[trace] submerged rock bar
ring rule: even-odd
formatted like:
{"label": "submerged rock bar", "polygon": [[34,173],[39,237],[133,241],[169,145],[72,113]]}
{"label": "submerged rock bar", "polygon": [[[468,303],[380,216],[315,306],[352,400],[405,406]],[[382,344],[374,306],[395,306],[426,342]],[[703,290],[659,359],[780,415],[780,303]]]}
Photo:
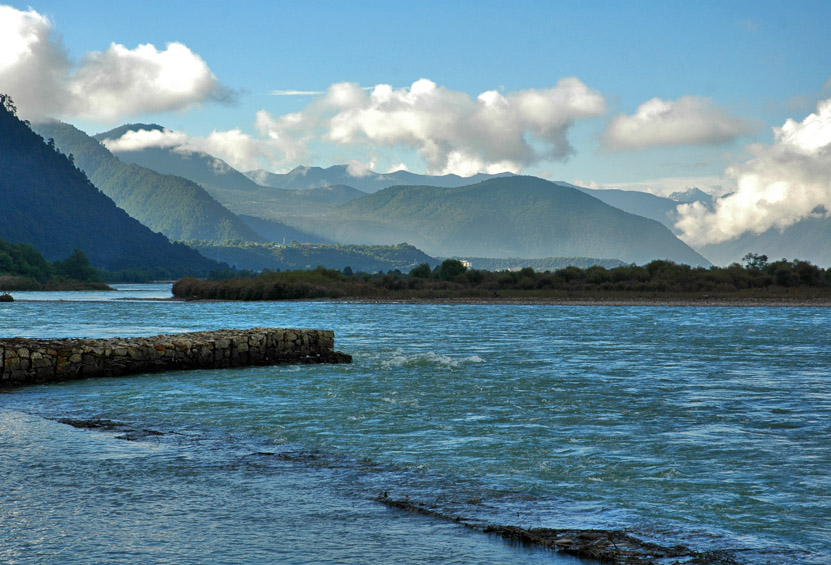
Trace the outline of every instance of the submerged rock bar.
{"label": "submerged rock bar", "polygon": [[12,386],[86,378],[115,376],[176,370],[225,368],[259,365],[331,363],[350,363],[352,359],[350,355],[334,351],[334,332],[327,330],[267,328],[255,328],[243,330],[225,329],[221,330],[134,338],[83,339],[44,339],[10,338],[0,339],[0,386]]}

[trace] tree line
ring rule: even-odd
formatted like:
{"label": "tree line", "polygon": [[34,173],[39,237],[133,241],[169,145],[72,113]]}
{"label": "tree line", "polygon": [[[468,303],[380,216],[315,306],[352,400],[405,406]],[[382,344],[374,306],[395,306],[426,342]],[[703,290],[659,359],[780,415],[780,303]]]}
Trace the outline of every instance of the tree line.
{"label": "tree line", "polygon": [[31,290],[54,289],[69,287],[96,288],[108,288],[101,281],[101,273],[91,265],[83,251],[76,248],[71,255],[61,261],[48,262],[34,247],[24,243],[12,244],[0,239],[0,290]]}
{"label": "tree line", "polygon": [[383,273],[354,273],[348,267],[341,271],[323,267],[302,271],[265,272],[258,275],[228,277],[228,273],[220,280],[181,279],[173,285],[174,296],[182,298],[238,300],[269,300],[331,298],[463,298],[513,297],[552,298],[590,296],[691,296],[704,294],[754,296],[763,297],[789,293],[792,289],[809,290],[818,292],[831,290],[831,270],[818,267],[807,261],[782,259],[770,263],[765,255],[748,254],[741,264],[735,263],[726,267],[694,267],[665,260],[656,260],[644,265],[628,265],[611,268],[592,266],[585,269],[573,266],[553,271],[538,272],[529,267],[518,270],[497,272],[469,269],[459,260],[449,258],[432,269],[426,262],[405,273],[394,271]]}

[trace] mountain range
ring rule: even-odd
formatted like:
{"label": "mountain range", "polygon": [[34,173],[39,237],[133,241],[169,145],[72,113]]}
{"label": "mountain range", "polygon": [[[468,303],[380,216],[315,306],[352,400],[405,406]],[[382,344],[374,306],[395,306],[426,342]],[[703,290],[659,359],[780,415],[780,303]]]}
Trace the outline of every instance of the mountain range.
{"label": "mountain range", "polygon": [[96,140],[69,124],[53,120],[33,125],[34,130],[47,139],[53,139],[57,148],[68,154],[72,154],[77,165],[96,186],[129,214],[153,230],[160,232],[175,241],[201,240],[214,241],[265,241],[265,239],[220,204],[198,184],[186,178],[162,174],[154,170],[121,161]]}
{"label": "mountain range", "polygon": [[253,170],[243,174],[224,161],[193,147],[171,147],[111,152],[104,145],[130,131],[165,129],[157,124],[128,124],[91,137],[68,124],[54,121],[33,126],[43,136],[54,140],[56,148],[72,155],[75,164],[87,174],[92,182],[136,219],[173,240],[192,241],[214,256],[230,242],[289,242],[391,245],[406,241],[435,256],[510,258],[588,257],[642,263],[658,258],[696,265],[723,264],[738,261],[748,252],[799,257],[821,264],[831,262],[831,221],[818,218],[805,220],[783,231],[775,230],[693,250],[677,238],[677,205],[696,201],[712,207],[716,199],[694,187],[666,198],[636,191],[594,189],[507,173],[469,177],[417,175],[404,170],[382,174],[347,165],[296,168],[285,175]]}
{"label": "mountain range", "polygon": [[709,265],[708,261],[674,236],[666,227],[655,221],[619,210],[573,188],[534,177],[508,176],[456,188],[425,186],[394,186],[343,205],[321,216],[295,219],[297,227],[307,232],[341,242],[384,244],[406,241],[432,255],[440,256],[513,257],[536,258],[559,256],[574,256],[618,259],[626,262],[645,263],[657,257],[694,265]]}
{"label": "mountain range", "polygon": [[493,178],[512,176],[512,173],[488,174],[477,174],[470,177],[462,177],[454,174],[442,175],[422,175],[403,170],[382,174],[345,165],[334,165],[326,168],[299,166],[286,174],[276,174],[261,170],[251,171],[244,173],[259,184],[271,187],[300,190],[323,187],[336,184],[347,185],[367,193],[372,193],[391,186],[406,185],[446,187],[461,187]]}

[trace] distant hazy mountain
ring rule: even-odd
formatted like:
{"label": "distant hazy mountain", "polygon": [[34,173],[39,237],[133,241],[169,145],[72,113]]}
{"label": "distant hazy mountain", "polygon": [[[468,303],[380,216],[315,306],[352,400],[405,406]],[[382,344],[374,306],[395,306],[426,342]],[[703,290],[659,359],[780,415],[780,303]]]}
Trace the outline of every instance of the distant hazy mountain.
{"label": "distant hazy mountain", "polygon": [[781,231],[774,228],[760,234],[746,233],[736,239],[722,243],[703,246],[699,250],[718,265],[726,265],[736,262],[741,263],[741,259],[748,253],[766,254],[772,262],[783,258],[791,260],[796,259],[807,260],[818,266],[831,267],[831,218],[807,218]]}
{"label": "distant hazy mountain", "polygon": [[349,165],[335,165],[327,168],[315,167],[298,167],[286,174],[276,174],[260,170],[245,172],[246,175],[257,183],[266,186],[288,189],[305,189],[339,185],[347,185],[368,193],[372,193],[391,186],[402,185],[412,185],[446,187],[458,187],[473,184],[493,178],[512,176],[512,173],[502,173],[493,175],[479,174],[469,177],[461,177],[457,175],[446,175],[436,176],[415,174],[407,171],[399,171],[383,174],[367,171],[359,175],[350,174]]}
{"label": "distant hazy mountain", "polygon": [[71,159],[60,153],[7,110],[0,105],[0,239],[15,243],[22,242],[32,246],[50,260],[66,259],[76,247],[83,251],[94,266],[111,270],[134,269],[160,267],[179,273],[200,273],[220,266],[181,244],[171,244],[165,236],[152,231],[131,217],[91,183],[82,171],[75,167]]}
{"label": "distant hazy mountain", "polygon": [[677,235],[681,232],[673,226],[677,220],[676,209],[679,203],[669,199],[644,192],[615,189],[592,189],[578,186],[563,182],[556,183],[577,189],[623,211],[657,221],[661,223]]}
{"label": "distant hazy mountain", "polygon": [[556,256],[618,259],[627,262],[644,263],[657,258],[695,265],[709,265],[708,261],[674,236],[671,232],[658,222],[621,211],[573,188],[530,177],[511,176],[462,187],[398,186],[386,189],[346,204],[318,218],[296,218],[294,226],[338,242],[387,244],[405,240],[433,256],[462,256],[503,258],[514,257],[539,258]]}
{"label": "distant hazy mountain", "polygon": [[218,202],[199,185],[182,177],[161,174],[148,168],[122,162],[97,141],[71,125],[56,121],[52,121],[32,126],[45,138],[53,138],[58,148],[67,154],[72,153],[76,164],[87,174],[94,184],[128,213],[153,230],[161,232],[172,240],[185,241],[194,239],[220,242],[229,240],[262,241],[265,240]]}
{"label": "distant hazy mountain", "polygon": [[[163,174],[175,175],[186,178],[209,190],[213,188],[249,191],[258,189],[258,185],[243,174],[232,167],[225,161],[202,151],[177,148],[161,148],[156,147],[133,151],[113,151],[122,161],[139,165]],[[128,124],[92,136],[99,141],[120,139],[126,132],[144,130],[149,131],[165,129],[156,124]]]}
{"label": "distant hazy mountain", "polygon": [[267,187],[258,187],[257,191],[247,192],[224,189],[208,189],[230,210],[237,214],[277,220],[295,216],[316,216],[331,210],[339,205],[367,195],[365,193],[345,185],[339,185],[303,190],[292,190]]}
{"label": "distant hazy mountain", "polygon": [[238,216],[256,232],[264,237],[267,241],[277,243],[290,243],[293,241],[305,243],[327,244],[332,242],[324,238],[301,231],[282,222],[274,220],[264,219],[259,217],[244,215]]}
{"label": "distant hazy mountain", "polygon": [[702,191],[695,186],[684,191],[677,191],[670,194],[669,199],[679,203],[685,203],[702,202],[706,204],[712,204],[714,200],[714,197]]}

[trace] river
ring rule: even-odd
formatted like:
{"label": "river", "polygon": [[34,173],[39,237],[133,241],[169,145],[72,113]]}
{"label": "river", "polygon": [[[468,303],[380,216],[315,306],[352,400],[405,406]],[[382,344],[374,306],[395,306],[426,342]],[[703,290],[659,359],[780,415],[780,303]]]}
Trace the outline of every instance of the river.
{"label": "river", "polygon": [[[179,563],[288,562],[575,563],[550,551],[512,544],[453,523],[391,509],[373,500],[384,492],[475,523],[513,524],[528,527],[623,529],[642,538],[704,550],[729,549],[737,560],[749,563],[831,563],[831,308],[373,304],[341,302],[178,302],[157,300],[170,296],[170,285],[123,285],[114,293],[13,293],[17,302],[0,304],[0,337],[124,337],[225,328],[300,327],[335,330],[336,349],[355,356],[351,366],[286,366],[180,372],[25,387],[0,393],[0,561],[5,563],[130,562]],[[113,430],[84,430],[59,422],[66,418],[113,421]]]}

